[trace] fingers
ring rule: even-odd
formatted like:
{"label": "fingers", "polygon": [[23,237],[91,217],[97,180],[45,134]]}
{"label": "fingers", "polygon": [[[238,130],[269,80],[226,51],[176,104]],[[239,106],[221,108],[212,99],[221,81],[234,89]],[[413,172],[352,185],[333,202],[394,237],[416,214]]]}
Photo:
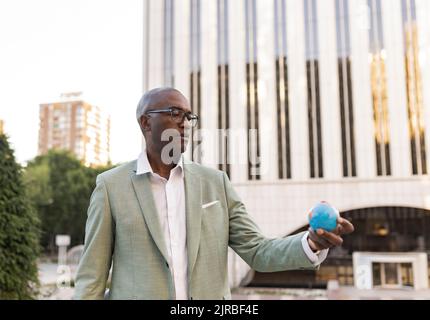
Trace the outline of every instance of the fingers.
{"label": "fingers", "polygon": [[334,246],[328,241],[324,238],[320,236],[311,228],[309,228],[309,237],[313,242],[317,247],[318,245],[318,250],[319,250],[330,248]]}
{"label": "fingers", "polygon": [[343,242],[341,235],[352,233],[355,229],[352,223],[346,219],[338,217],[337,221],[338,223],[335,229],[331,232],[326,231],[322,229],[315,231],[311,228],[309,228],[309,239],[317,250],[321,250],[334,247],[335,246],[341,246]]}
{"label": "fingers", "polygon": [[355,228],[354,227],[352,223],[346,219],[339,217],[338,216],[337,223],[338,221],[339,233],[337,234],[348,234],[353,232]]}
{"label": "fingers", "polygon": [[328,232],[322,229],[318,229],[317,231],[317,235],[325,240],[333,246],[338,246],[342,245],[343,241],[343,239],[338,235],[334,233],[330,232]]}
{"label": "fingers", "polygon": [[317,251],[318,251],[322,250],[327,249],[323,247],[319,244],[315,242],[309,238],[308,237],[309,245],[310,246],[312,250]]}
{"label": "fingers", "polygon": [[344,229],[339,223],[333,231],[331,231],[331,232],[337,235],[339,235],[343,234]]}

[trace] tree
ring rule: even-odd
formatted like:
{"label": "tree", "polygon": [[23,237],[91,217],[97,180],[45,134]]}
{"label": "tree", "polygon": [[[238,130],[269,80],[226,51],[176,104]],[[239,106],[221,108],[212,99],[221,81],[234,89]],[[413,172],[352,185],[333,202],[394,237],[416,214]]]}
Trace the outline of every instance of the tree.
{"label": "tree", "polygon": [[28,163],[25,174],[25,179],[28,195],[37,210],[42,223],[42,232],[41,243],[45,250],[51,253],[56,252],[55,241],[56,234],[67,234],[71,236],[71,245],[83,244],[84,239],[86,215],[91,194],[95,186],[95,182],[97,174],[112,167],[90,168],[85,167],[74,155],[67,151],[50,150],[46,155],[39,156]]}
{"label": "tree", "polygon": [[22,174],[20,165],[16,163],[13,152],[9,145],[6,135],[0,135],[0,299],[30,299],[36,296],[39,284],[38,278],[37,259],[39,252],[39,222],[36,212],[31,206],[26,196],[22,180]]}

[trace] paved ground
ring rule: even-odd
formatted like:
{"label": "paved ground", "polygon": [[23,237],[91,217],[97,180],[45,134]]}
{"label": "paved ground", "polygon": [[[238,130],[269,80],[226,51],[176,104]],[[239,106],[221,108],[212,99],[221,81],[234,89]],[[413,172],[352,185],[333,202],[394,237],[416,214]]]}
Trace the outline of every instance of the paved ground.
{"label": "paved ground", "polygon": [[383,289],[363,290],[359,290],[353,287],[342,287],[337,290],[330,291],[328,295],[329,299],[338,300],[402,300],[430,300],[430,290],[398,289]]}
{"label": "paved ground", "polygon": [[353,287],[340,287],[339,289],[333,290],[318,290],[296,289],[266,288],[240,288],[233,290],[232,298],[236,300],[267,300],[265,299],[274,300],[430,300],[430,290],[415,290],[411,289],[389,290],[385,289],[363,290],[359,290]]}
{"label": "paved ground", "polygon": [[[283,294],[271,293],[269,291],[261,292],[261,288],[257,288],[254,292],[250,291],[248,293],[238,292],[232,294],[232,299],[235,300],[430,300],[430,290],[422,291],[403,292],[394,290],[372,290],[366,291],[360,290],[356,290],[352,288],[343,288],[334,293],[332,292],[326,292],[322,293],[322,289],[317,292],[312,292],[313,290],[306,292],[300,290]],[[68,300],[72,299],[74,288],[58,288],[55,286],[44,288],[45,295],[40,297],[40,299],[53,300]]]}
{"label": "paved ground", "polygon": [[75,271],[75,267],[70,268],[61,268],[59,269],[57,264],[51,263],[41,263],[38,265],[39,271],[39,278],[41,285],[40,295],[39,299],[56,300],[69,300],[72,298],[74,289],[69,286],[71,276]]}
{"label": "paved ground", "polygon": [[316,289],[297,289],[275,288],[237,288],[232,290],[232,299],[235,300],[327,300],[328,298],[326,290]]}
{"label": "paved ground", "polygon": [[[240,288],[232,290],[232,299],[235,300],[398,300],[430,300],[430,290],[415,290],[411,289],[391,290],[378,289],[372,290],[359,290],[352,287],[342,287],[332,290],[308,289],[265,288]],[[49,263],[41,263],[39,266],[39,278],[42,285],[40,299],[57,300],[68,300],[72,298],[74,289],[67,286],[67,270],[58,270],[57,264]],[[76,268],[71,268],[70,273],[74,274]],[[66,280],[63,284],[61,280]]]}

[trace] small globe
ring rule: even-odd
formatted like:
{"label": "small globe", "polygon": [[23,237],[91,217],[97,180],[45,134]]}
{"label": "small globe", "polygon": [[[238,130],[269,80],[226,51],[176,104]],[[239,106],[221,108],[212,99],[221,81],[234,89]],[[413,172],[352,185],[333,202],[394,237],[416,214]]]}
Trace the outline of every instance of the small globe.
{"label": "small globe", "polygon": [[323,229],[330,232],[336,228],[337,224],[337,219],[339,216],[339,211],[325,202],[320,202],[311,209],[308,216],[310,227],[315,231],[318,229]]}

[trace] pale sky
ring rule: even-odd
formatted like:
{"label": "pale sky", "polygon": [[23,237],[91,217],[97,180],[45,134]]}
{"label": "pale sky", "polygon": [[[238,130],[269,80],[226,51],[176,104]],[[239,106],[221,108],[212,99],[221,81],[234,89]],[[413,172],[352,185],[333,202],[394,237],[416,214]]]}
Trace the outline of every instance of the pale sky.
{"label": "pale sky", "polygon": [[87,102],[97,104],[111,115],[111,158],[114,163],[135,159],[140,151],[141,136],[135,117],[135,109],[142,93],[142,0],[0,0],[0,119],[5,120],[5,130],[15,151],[16,158],[22,163],[31,159],[37,155],[39,119],[39,104],[56,100],[63,92],[82,91]]}

